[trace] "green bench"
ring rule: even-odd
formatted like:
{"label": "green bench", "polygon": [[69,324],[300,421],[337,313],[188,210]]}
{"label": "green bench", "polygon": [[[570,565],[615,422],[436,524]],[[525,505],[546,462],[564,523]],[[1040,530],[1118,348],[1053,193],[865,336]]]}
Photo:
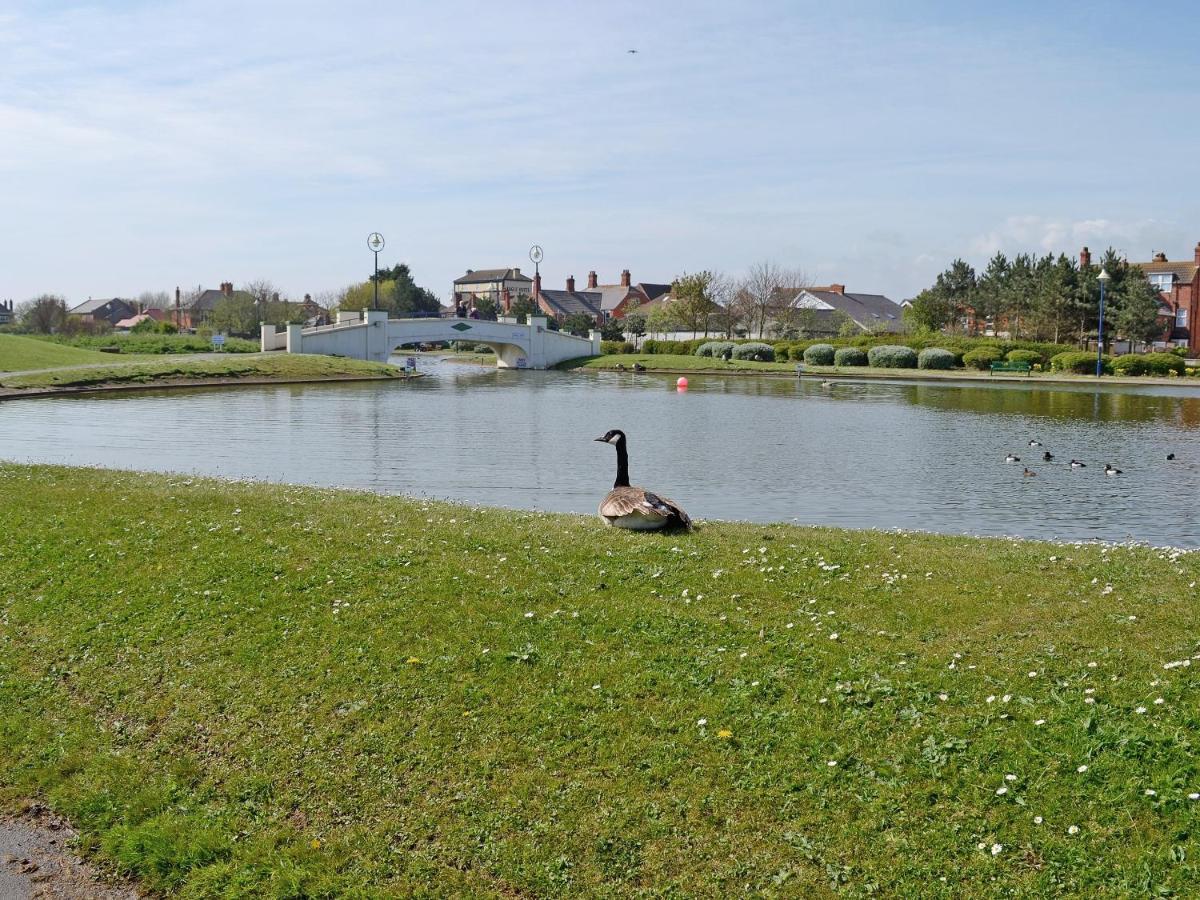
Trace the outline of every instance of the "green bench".
{"label": "green bench", "polygon": [[1032,368],[1030,363],[1026,362],[1005,362],[998,361],[990,363],[990,374],[994,374],[998,372],[1015,372],[1029,375]]}

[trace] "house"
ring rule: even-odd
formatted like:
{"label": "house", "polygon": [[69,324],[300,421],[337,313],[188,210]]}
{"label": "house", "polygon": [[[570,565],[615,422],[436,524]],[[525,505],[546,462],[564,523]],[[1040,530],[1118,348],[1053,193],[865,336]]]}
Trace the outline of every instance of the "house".
{"label": "house", "polygon": [[663,297],[671,291],[671,284],[645,283],[632,284],[630,270],[626,269],[621,272],[619,284],[599,284],[595,270],[589,272],[586,291],[601,293],[600,309],[605,319],[620,319],[634,310]]}
{"label": "house", "polygon": [[466,274],[453,280],[453,307],[464,306],[463,312],[474,310],[476,299],[488,298],[507,311],[513,300],[520,296],[529,296],[533,290],[533,279],[521,273],[520,268],[497,268],[499,269],[467,270]]}
{"label": "house", "polygon": [[217,304],[222,300],[228,298],[238,299],[255,303],[258,299],[246,291],[234,290],[232,282],[222,282],[218,290],[210,289],[201,291],[182,312],[180,329],[194,329],[207,321]]}
{"label": "house", "polygon": [[812,310],[814,314],[809,316],[803,327],[806,333],[836,335],[847,318],[863,331],[868,333],[887,332],[898,332],[902,330],[902,306],[881,294],[849,293],[842,284],[832,284],[828,286],[803,289],[788,302],[789,308],[797,310]]}
{"label": "house", "polygon": [[[1193,260],[1186,262],[1170,262],[1163,252],[1154,253],[1151,261],[1135,263],[1160,294],[1160,320],[1164,327],[1163,339],[1158,346],[1186,346],[1192,356],[1200,355],[1200,331],[1197,327],[1197,318],[1200,314],[1200,241],[1194,248]],[[1088,249],[1084,247],[1080,255],[1081,268],[1091,263]]]}
{"label": "house", "polygon": [[102,298],[90,299],[76,306],[68,311],[68,317],[75,317],[86,322],[106,322],[111,325],[123,319],[133,316],[137,311],[133,303],[119,298],[104,299]]}
{"label": "house", "polygon": [[589,316],[598,325],[604,321],[604,315],[601,309],[602,293],[598,290],[576,291],[574,275],[567,278],[565,290],[549,290],[541,288],[541,278],[538,274],[534,280],[534,300],[542,314],[553,318],[560,323],[569,316],[581,313]]}
{"label": "house", "polygon": [[113,324],[114,330],[121,331],[128,331],[145,321],[156,319],[148,313],[140,313],[138,314],[121,320]]}
{"label": "house", "polygon": [[312,299],[311,295],[306,293],[302,302],[298,304],[302,311],[305,318],[305,324],[311,326],[316,326],[330,324],[329,311],[317,303]]}
{"label": "house", "polygon": [[11,299],[6,301],[0,301],[0,325],[7,325],[15,321],[15,314],[13,301]]}

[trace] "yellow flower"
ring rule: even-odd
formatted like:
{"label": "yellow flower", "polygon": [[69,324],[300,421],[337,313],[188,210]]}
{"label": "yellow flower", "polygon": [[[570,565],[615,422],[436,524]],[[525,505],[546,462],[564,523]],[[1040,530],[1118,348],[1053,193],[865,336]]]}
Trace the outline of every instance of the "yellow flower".
{"label": "yellow flower", "polygon": [[728,729],[722,729],[718,731],[717,736],[723,739],[727,739],[732,737],[732,731]]}
{"label": "yellow flower", "polygon": [[421,660],[414,656],[408,658],[407,663],[411,665],[416,665],[421,664]]}
{"label": "yellow flower", "polygon": [[321,846],[321,841],[315,837],[310,843],[310,846],[314,849],[319,849]]}

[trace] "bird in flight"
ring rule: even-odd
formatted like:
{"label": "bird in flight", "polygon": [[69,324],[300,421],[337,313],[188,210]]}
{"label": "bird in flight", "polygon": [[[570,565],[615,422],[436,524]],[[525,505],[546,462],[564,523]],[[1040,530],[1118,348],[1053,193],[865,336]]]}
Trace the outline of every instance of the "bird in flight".
{"label": "bird in flight", "polygon": [[637,54],[639,51],[636,49],[630,49],[626,51],[628,52],[626,53],[633,54]]}

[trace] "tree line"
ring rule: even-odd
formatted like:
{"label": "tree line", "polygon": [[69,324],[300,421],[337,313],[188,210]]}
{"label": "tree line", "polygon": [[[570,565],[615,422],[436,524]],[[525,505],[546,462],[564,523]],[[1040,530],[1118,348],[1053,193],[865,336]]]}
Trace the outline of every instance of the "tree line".
{"label": "tree line", "polygon": [[993,331],[1010,333],[1013,338],[1058,343],[1072,341],[1084,344],[1098,329],[1100,291],[1099,274],[1102,268],[1110,277],[1105,292],[1106,342],[1114,333],[1130,341],[1147,342],[1161,339],[1163,330],[1158,320],[1160,297],[1138,266],[1127,263],[1110,247],[1097,263],[1082,265],[1064,254],[1039,256],[1019,253],[1011,259],[997,252],[981,274],[959,258],[937,277],[933,285],[917,294],[904,316],[913,328],[978,334],[990,327]]}

